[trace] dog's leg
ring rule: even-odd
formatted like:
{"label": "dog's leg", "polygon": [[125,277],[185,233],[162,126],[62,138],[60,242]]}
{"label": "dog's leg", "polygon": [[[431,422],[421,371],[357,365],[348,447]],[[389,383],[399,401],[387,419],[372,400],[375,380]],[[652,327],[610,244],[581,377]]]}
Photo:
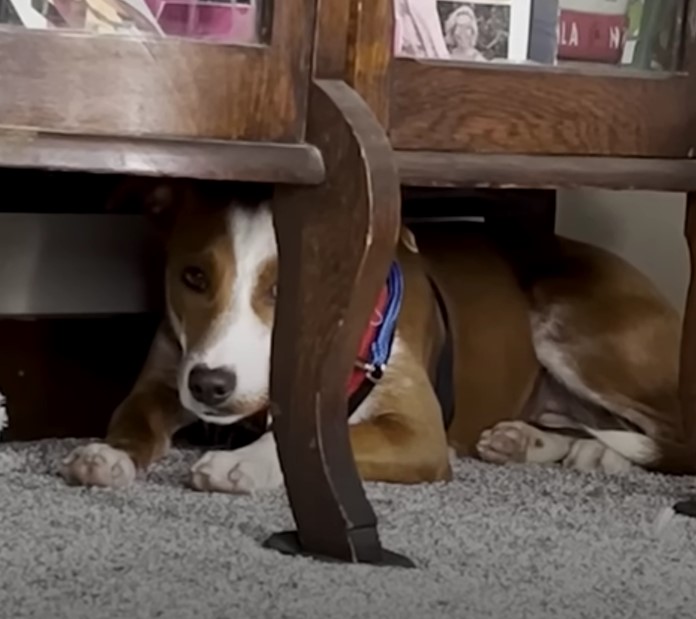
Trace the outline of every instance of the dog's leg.
{"label": "dog's leg", "polygon": [[69,483],[113,487],[127,486],[135,477],[137,470],[145,470],[151,463],[165,455],[169,448],[172,435],[194,419],[182,410],[176,389],[171,379],[176,363],[177,355],[175,346],[166,333],[160,330],[154,341],[149,358],[132,392],[115,412],[110,424],[105,442],[92,443],[75,449],[62,463],[61,472]]}
{"label": "dog's leg", "polygon": [[631,462],[614,450],[595,439],[576,439],[572,445],[570,451],[563,461],[564,466],[580,471],[589,472],[599,471],[610,474],[617,474],[629,471],[633,466]]}
{"label": "dog's leg", "polygon": [[496,464],[517,463],[562,463],[565,467],[585,472],[601,471],[610,474],[624,473],[632,468],[631,462],[617,452],[595,439],[574,437],[535,427],[523,421],[514,421],[502,422],[482,433],[477,446],[478,455],[482,460]]}
{"label": "dog's leg", "polygon": [[353,455],[361,477],[365,480],[407,484],[447,480],[451,478],[448,443],[440,406],[424,366],[412,352],[408,345],[399,336],[395,341],[389,366],[381,383],[377,385],[368,398],[351,417],[350,438]]}
{"label": "dog's leg", "polygon": [[451,480],[451,471],[444,431],[441,439],[435,436],[425,438],[419,431],[400,415],[382,414],[368,421],[350,427],[350,437],[355,461],[362,479],[369,481],[409,484]]}
{"label": "dog's leg", "polygon": [[234,450],[207,452],[191,469],[191,484],[196,490],[222,492],[237,494],[247,494],[254,491],[278,488],[283,485],[283,476],[277,452],[276,442],[272,432],[266,432],[255,442],[245,447]]}
{"label": "dog's leg", "polygon": [[[382,380],[350,418],[349,437],[358,472],[363,480],[399,483],[416,483],[449,479],[451,475],[448,446],[440,407],[425,369],[409,351],[398,337],[394,344],[390,363]],[[269,432],[250,446],[230,451],[213,451],[204,455],[192,468],[192,486],[199,490],[235,493],[245,493],[282,486],[283,478],[273,434]]]}
{"label": "dog's leg", "polygon": [[[383,415],[349,427],[351,445],[358,470],[363,480],[399,483],[416,483],[449,479],[451,475],[447,454],[447,447],[443,428],[437,446],[427,439],[430,433],[436,441],[437,430],[426,430],[425,436],[414,428],[410,428],[401,415]],[[192,467],[191,485],[198,490],[242,494],[282,487],[283,476],[277,453],[276,443],[272,432],[267,432],[257,441],[243,448],[235,450],[208,452]]]}

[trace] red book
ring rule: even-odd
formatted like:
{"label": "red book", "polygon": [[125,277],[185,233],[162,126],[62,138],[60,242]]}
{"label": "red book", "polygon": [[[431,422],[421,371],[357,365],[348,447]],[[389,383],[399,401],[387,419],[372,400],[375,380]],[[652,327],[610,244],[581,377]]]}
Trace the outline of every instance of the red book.
{"label": "red book", "polygon": [[581,60],[617,64],[621,62],[628,24],[628,18],[626,14],[614,15],[584,12],[562,9],[560,13],[558,40],[558,58],[568,60]]}

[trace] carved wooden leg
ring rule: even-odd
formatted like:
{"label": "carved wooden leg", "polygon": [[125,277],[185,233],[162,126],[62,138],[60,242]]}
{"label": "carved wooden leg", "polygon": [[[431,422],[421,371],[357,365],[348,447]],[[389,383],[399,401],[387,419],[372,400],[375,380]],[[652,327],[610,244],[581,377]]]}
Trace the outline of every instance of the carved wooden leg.
{"label": "carved wooden leg", "polygon": [[[690,259],[690,280],[684,313],[680,360],[679,393],[684,427],[685,441],[696,449],[696,298],[696,193],[687,193],[685,225],[685,235],[688,247]],[[674,504],[674,510],[678,513],[696,518],[696,498],[689,498]]]}
{"label": "carved wooden leg", "polygon": [[696,373],[696,193],[688,193],[687,198],[685,229],[685,234],[690,256],[690,281],[684,316],[684,322],[682,335],[680,373],[680,399],[685,428],[686,437],[690,444],[696,443]]}
{"label": "carved wooden leg", "polygon": [[274,335],[271,381],[275,435],[291,507],[298,527],[298,534],[276,534],[266,544],[276,549],[353,562],[385,563],[395,556],[381,549],[374,512],[367,500],[350,450],[347,426],[346,385],[359,345],[359,341],[385,279],[397,240],[400,217],[399,179],[386,135],[363,100],[342,81],[316,81],[311,92],[307,139],[322,151],[326,167],[326,181],[322,186],[277,188],[273,205],[279,249],[279,288]]}

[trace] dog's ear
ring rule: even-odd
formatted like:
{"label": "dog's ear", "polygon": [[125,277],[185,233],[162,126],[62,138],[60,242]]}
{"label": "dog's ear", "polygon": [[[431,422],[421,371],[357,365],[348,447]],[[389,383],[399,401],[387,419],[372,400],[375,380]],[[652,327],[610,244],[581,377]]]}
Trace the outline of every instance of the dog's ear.
{"label": "dog's ear", "polygon": [[157,230],[167,233],[173,225],[179,200],[183,194],[189,190],[189,181],[166,179],[158,179],[139,177],[127,177],[119,184],[107,203],[106,210],[111,212],[144,213],[152,222]]}

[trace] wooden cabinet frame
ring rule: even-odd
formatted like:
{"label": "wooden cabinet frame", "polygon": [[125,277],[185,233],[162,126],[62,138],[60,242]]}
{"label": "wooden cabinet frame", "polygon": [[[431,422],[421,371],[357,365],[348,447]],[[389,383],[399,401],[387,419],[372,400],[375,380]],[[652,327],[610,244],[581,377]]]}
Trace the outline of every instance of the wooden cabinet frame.
{"label": "wooden cabinet frame", "polygon": [[586,68],[517,66],[394,58],[390,33],[393,29],[392,0],[375,0],[368,11],[361,10],[362,0],[352,0],[352,20],[347,29],[348,53],[344,77],[368,102],[387,128],[393,148],[398,151],[447,152],[460,154],[555,155],[618,157],[690,158],[696,146],[695,116],[693,102],[696,91],[696,2],[688,2],[681,48],[682,69],[674,74],[624,68],[614,69],[600,66]]}

